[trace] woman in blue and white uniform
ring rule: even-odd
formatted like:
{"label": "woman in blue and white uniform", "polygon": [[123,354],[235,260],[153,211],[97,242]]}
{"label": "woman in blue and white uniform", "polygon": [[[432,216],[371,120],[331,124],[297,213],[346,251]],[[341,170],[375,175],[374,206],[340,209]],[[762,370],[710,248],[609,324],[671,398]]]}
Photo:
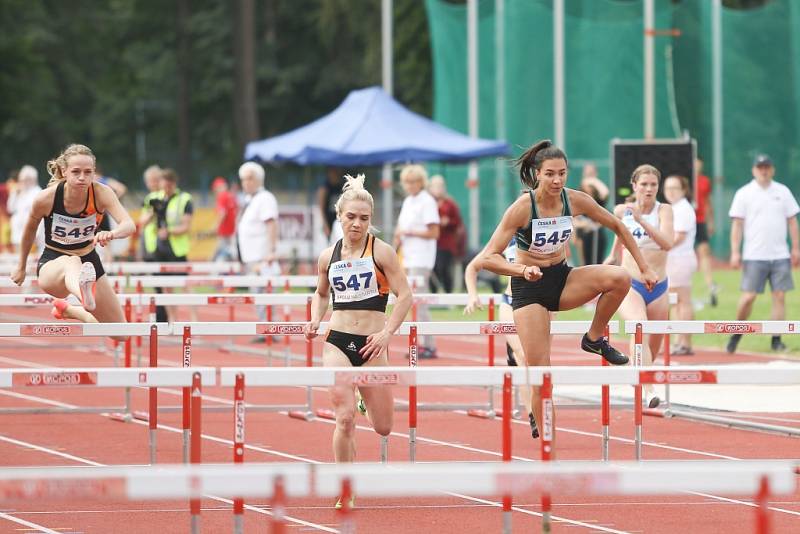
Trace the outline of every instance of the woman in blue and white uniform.
{"label": "woman in blue and white uniform", "polygon": [[[600,355],[612,364],[623,366],[629,359],[612,346],[604,335],[605,328],[630,288],[630,275],[620,267],[605,265],[594,265],[572,268],[566,262],[566,248],[573,231],[572,216],[585,215],[614,231],[631,251],[641,270],[643,281],[649,286],[657,282],[657,276],[649,267],[622,222],[600,206],[586,193],[565,187],[567,176],[567,158],[563,151],[546,139],[534,145],[524,152],[517,161],[520,169],[520,181],[530,189],[508,208],[489,242],[481,254],[481,267],[499,274],[511,276],[513,316],[528,366],[550,366],[550,312],[573,309],[599,297],[592,322],[581,343],[583,350]],[[535,419],[541,421],[540,387],[532,387],[531,403]],[[501,255],[512,237],[516,235],[517,251],[515,263],[510,263]]]}
{"label": "woman in blue and white uniform", "polygon": [[[329,300],[333,299],[333,309],[323,351],[323,366],[335,367],[388,366],[387,350],[391,337],[400,326],[411,306],[412,294],[396,253],[393,248],[370,233],[374,202],[370,193],[364,189],[364,175],[354,178],[348,175],[341,195],[336,203],[337,217],[342,226],[343,236],[336,244],[324,250],[319,257],[318,266],[319,277],[316,291],[313,295],[311,319],[306,325],[305,332],[308,338],[316,337],[320,323],[328,308]],[[356,406],[355,387],[335,385],[330,390],[336,421],[333,437],[333,451],[336,462],[352,462],[355,458],[355,414]],[[366,407],[368,416],[375,432],[386,437],[391,431],[393,423],[393,399],[391,389],[384,386],[370,387],[358,386]],[[396,295],[396,301],[388,319],[385,313],[390,289]]]}
{"label": "woman in blue and white uniform", "polygon": [[[667,320],[669,312],[668,293],[668,281],[666,273],[667,253],[673,245],[674,236],[672,207],[668,204],[658,202],[657,197],[661,176],[659,170],[650,165],[641,165],[632,172],[631,181],[635,201],[615,206],[614,213],[624,224],[647,262],[658,275],[658,281],[652,289],[648,290],[643,282],[641,273],[629,250],[616,238],[606,264],[620,264],[631,276],[631,288],[619,308],[619,313],[624,320]],[[653,355],[657,354],[663,339],[663,335],[646,335],[643,344],[642,365],[652,365]],[[650,386],[645,389],[647,404],[653,409],[661,402],[659,398],[653,394],[653,388]]]}

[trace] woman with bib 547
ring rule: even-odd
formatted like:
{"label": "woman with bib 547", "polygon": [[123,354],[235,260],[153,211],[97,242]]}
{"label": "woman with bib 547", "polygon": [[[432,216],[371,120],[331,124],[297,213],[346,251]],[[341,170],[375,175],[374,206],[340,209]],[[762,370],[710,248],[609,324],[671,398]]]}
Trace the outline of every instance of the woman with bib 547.
{"label": "woman with bib 547", "polygon": [[[341,195],[336,204],[337,217],[342,226],[343,236],[335,245],[326,249],[321,254],[318,263],[319,278],[316,291],[313,296],[311,321],[306,324],[305,333],[308,338],[316,337],[321,321],[327,311],[329,299],[333,299],[333,309],[323,350],[323,365],[332,367],[388,366],[387,350],[391,337],[400,326],[410,308],[412,300],[411,292],[394,248],[369,233],[373,212],[373,197],[364,187],[364,175],[354,178],[348,175]],[[355,388],[351,385],[337,386],[330,389],[336,422],[333,438],[333,449],[336,462],[352,462],[355,458]],[[389,386],[367,387],[359,386],[370,422],[377,433],[385,437],[391,432],[393,421],[393,397]],[[390,290],[396,295],[396,301],[388,319],[385,312]]]}
{"label": "woman with bib 547", "polygon": [[[45,246],[37,265],[38,286],[45,292],[55,297],[52,313],[56,319],[70,318],[85,322],[125,322],[123,311],[105,273],[102,263],[95,249],[97,245],[106,246],[113,240],[128,237],[135,231],[135,225],[111,188],[95,182],[95,157],[90,149],[83,145],[74,144],[69,146],[55,159],[47,162],[47,169],[51,177],[48,187],[37,194],[20,244],[20,263],[10,278],[19,286],[26,278],[25,266],[40,220],[45,220]],[[112,231],[98,231],[99,224],[108,212],[119,225]],[[70,305],[65,299],[70,293],[79,299],[81,306]]]}
{"label": "woman with bib 547", "polygon": [[[622,222],[600,206],[586,193],[565,187],[567,176],[567,158],[563,151],[547,140],[536,143],[518,158],[521,182],[530,189],[519,197],[507,210],[482,254],[482,267],[498,274],[511,276],[512,304],[514,319],[527,364],[534,366],[550,366],[550,312],[573,309],[599,296],[591,326],[580,343],[583,350],[600,355],[612,365],[625,365],[629,358],[611,346],[604,334],[605,327],[630,289],[630,275],[621,267],[605,265],[589,265],[572,269],[566,262],[566,246],[573,231],[572,216],[584,215],[613,230],[628,249],[642,272],[642,280],[650,289],[659,279],[648,266],[630,234]],[[542,421],[540,387],[532,387],[532,404],[535,420]],[[512,237],[516,237],[517,248],[516,263],[510,263],[501,255]]]}

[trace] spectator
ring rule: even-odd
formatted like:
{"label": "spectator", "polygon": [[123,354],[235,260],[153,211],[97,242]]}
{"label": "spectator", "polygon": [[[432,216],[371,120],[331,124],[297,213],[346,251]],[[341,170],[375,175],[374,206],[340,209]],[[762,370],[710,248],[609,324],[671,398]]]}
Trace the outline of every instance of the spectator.
{"label": "spectator", "polygon": [[[123,239],[115,239],[109,246],[101,247],[99,253],[104,263],[110,263],[118,253],[127,250],[129,245],[128,237]],[[96,168],[95,182],[109,186],[116,195],[118,199],[122,198],[127,192],[127,187],[120,181],[112,177],[104,175],[99,165]],[[116,224],[111,217],[103,217],[97,231],[111,231],[116,228]]]}
{"label": "spectator", "polygon": [[[436,247],[440,232],[440,219],[436,200],[426,191],[427,181],[427,171],[420,165],[410,165],[403,168],[400,174],[401,185],[407,195],[403,202],[397,223],[394,238],[395,249],[400,248],[402,263],[408,276],[414,276],[423,278],[422,285],[415,288],[418,292],[430,292],[429,283],[436,259]],[[422,336],[419,358],[436,358],[436,350],[433,336]],[[418,320],[423,321],[431,321],[431,316],[427,305],[421,303],[418,307]]]}
{"label": "spectator", "polygon": [[327,171],[326,181],[318,188],[317,195],[318,206],[323,216],[323,229],[328,240],[329,244],[335,244],[342,236],[341,225],[337,218],[335,206],[342,193],[345,182],[340,168],[329,167]]}
{"label": "spectator", "polygon": [[[155,219],[157,228],[154,260],[158,262],[187,262],[190,248],[190,234],[193,206],[191,195],[187,192],[181,191],[178,186],[179,177],[174,170],[167,168],[161,171],[161,192],[149,200],[151,210],[149,215],[150,219]],[[177,321],[177,308],[167,307],[167,314],[170,321]],[[144,226],[151,221],[144,215],[143,220]],[[190,308],[194,316],[195,308]]]}
{"label": "spectator", "polygon": [[437,242],[436,257],[434,269],[435,276],[432,280],[433,292],[438,292],[438,286],[443,287],[445,293],[453,293],[453,272],[455,260],[460,258],[463,254],[463,243],[459,241],[465,237],[465,230],[458,205],[447,193],[445,180],[442,176],[438,175],[431,178],[428,191],[436,199],[440,221],[440,230]]}
{"label": "spectator", "polygon": [[236,252],[235,233],[236,229],[236,219],[238,211],[238,206],[236,197],[229,189],[227,180],[223,177],[216,177],[212,183],[212,190],[215,194],[216,198],[217,230],[217,247],[212,261],[234,261],[237,259]]}
{"label": "spectator", "polygon": [[[688,179],[681,176],[668,176],[664,183],[664,194],[668,202],[672,205],[673,213],[674,243],[667,256],[667,274],[669,281],[669,289],[677,294],[677,304],[676,315],[679,320],[694,320],[694,314],[691,296],[692,277],[697,268],[697,258],[694,251],[695,239],[695,234],[697,227],[695,212],[687,198],[689,191]],[[687,334],[679,334],[677,344],[672,350],[672,355],[692,355],[691,335]]]}
{"label": "spectator", "polygon": [[[14,253],[20,245],[25,228],[33,208],[33,202],[36,196],[42,189],[38,183],[38,171],[30,165],[25,165],[20,169],[17,180],[17,187],[9,194],[6,206],[10,219],[11,230],[10,241]],[[44,251],[44,231],[43,224],[40,224],[35,235],[35,242],[38,253]]]}
{"label": "spectator", "polygon": [[[265,173],[262,166],[254,162],[246,162],[240,167],[238,172],[245,197],[245,205],[241,208],[236,230],[239,258],[248,273],[265,276],[270,275],[276,276],[281,274],[281,269],[277,259],[278,227],[278,204],[275,196],[264,188]],[[260,321],[266,321],[266,306],[257,306],[256,310]],[[267,338],[260,336],[252,340],[255,342],[264,342]],[[251,292],[259,292],[261,287],[252,287]]]}
{"label": "spectator", "polygon": [[[761,154],[754,159],[752,173],[754,179],[737,191],[728,214],[732,218],[731,235],[731,267],[736,268],[742,267],[741,294],[737,309],[736,320],[745,320],[749,317],[755,297],[763,291],[769,278],[772,295],[771,320],[781,320],[785,319],[785,292],[793,289],[792,268],[800,265],[800,235],[796,216],[800,209],[796,200],[786,186],[773,180],[775,169],[769,156]],[[727,344],[727,353],[734,353],[741,338],[741,334],[733,334]],[[786,351],[786,346],[778,335],[772,336],[771,347],[773,351]],[[787,226],[791,240],[791,252],[786,244]],[[743,253],[739,251],[743,235],[744,239]]]}
{"label": "spectator", "polygon": [[[577,247],[583,265],[600,264],[605,256],[605,252],[607,244],[603,226],[586,216],[579,216],[574,218],[574,225],[576,229],[575,235],[577,243]],[[604,207],[609,194],[609,190],[605,183],[597,177],[597,167],[592,163],[587,163],[583,169],[583,174],[580,186],[580,190],[590,195],[599,205]]]}
{"label": "spectator", "polygon": [[9,195],[16,189],[19,170],[15,169],[10,172],[6,181],[0,183],[0,252],[6,249],[10,252],[14,252],[11,242],[11,232],[9,216],[6,210]]}
{"label": "spectator", "polygon": [[718,289],[713,280],[709,240],[714,231],[714,219],[713,206],[710,200],[712,185],[710,180],[703,172],[703,160],[698,157],[695,161],[696,189],[697,194],[695,204],[696,222],[696,235],[695,244],[699,266],[709,292],[709,302],[712,307],[717,306],[718,300],[717,294]]}
{"label": "spectator", "polygon": [[[163,170],[159,165],[151,165],[144,172],[143,177],[145,186],[148,192],[145,196],[138,224],[140,230],[142,258],[145,262],[158,262],[156,254],[158,239],[158,222],[154,216],[153,207],[153,202],[161,198],[161,177]],[[157,305],[156,310],[156,322],[168,322],[166,306]],[[157,293],[164,293],[160,287],[155,287]]]}

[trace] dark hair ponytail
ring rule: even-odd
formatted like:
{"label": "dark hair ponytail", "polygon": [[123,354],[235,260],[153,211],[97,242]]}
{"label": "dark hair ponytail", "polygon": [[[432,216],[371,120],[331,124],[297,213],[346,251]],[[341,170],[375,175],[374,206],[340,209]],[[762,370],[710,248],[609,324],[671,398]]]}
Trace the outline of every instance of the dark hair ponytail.
{"label": "dark hair ponytail", "polygon": [[519,167],[519,173],[521,182],[529,188],[534,189],[538,186],[538,181],[536,177],[536,171],[540,169],[544,161],[551,159],[562,159],[567,163],[567,158],[564,152],[553,144],[551,140],[545,139],[536,143],[525,151],[515,162]]}

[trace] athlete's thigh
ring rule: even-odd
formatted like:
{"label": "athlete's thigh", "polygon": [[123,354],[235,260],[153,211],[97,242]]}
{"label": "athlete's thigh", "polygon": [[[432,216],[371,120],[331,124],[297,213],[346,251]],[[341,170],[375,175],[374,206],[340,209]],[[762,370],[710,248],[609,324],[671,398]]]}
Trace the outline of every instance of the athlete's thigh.
{"label": "athlete's thigh", "polygon": [[[515,355],[515,359],[520,360],[517,362],[520,366],[524,364],[524,351],[519,336],[515,334],[509,334],[505,336],[505,340],[510,346]],[[506,303],[501,303],[499,309],[499,320],[502,322],[514,322],[514,313],[512,307]]]}
{"label": "athlete's thigh", "polygon": [[122,307],[120,304],[117,296],[113,289],[107,276],[102,276],[95,282],[95,293],[96,309],[90,313],[101,323],[121,323],[126,322]]}
{"label": "athlete's thigh", "polygon": [[648,317],[648,311],[643,298],[639,292],[632,288],[631,288],[617,310],[623,320],[646,320]]}
{"label": "athlete's thigh", "polygon": [[[364,400],[373,423],[384,421],[392,421],[394,410],[392,390],[391,386],[381,386],[371,387],[359,386],[359,390]],[[388,366],[388,361],[385,353],[379,357],[376,357],[364,364],[363,368],[378,368]]]}
{"label": "athlete's thigh", "polygon": [[669,293],[666,292],[646,306],[646,317],[650,320],[667,320],[669,317]]}
{"label": "athlete's thigh", "polygon": [[59,256],[59,257],[49,261],[42,266],[37,277],[37,281],[40,288],[47,293],[57,298],[64,298],[68,296],[69,292],[64,281],[66,268],[67,264],[70,260],[71,256]]}
{"label": "athlete's thigh", "polygon": [[514,319],[523,351],[529,365],[540,366],[550,365],[550,315],[546,308],[538,304],[531,304],[514,310]]}
{"label": "athlete's thigh", "polygon": [[590,301],[600,294],[611,289],[628,277],[627,273],[621,267],[609,265],[589,265],[571,269],[559,301],[559,311],[569,310],[583,305]]}
{"label": "athlete's thigh", "polygon": [[[337,411],[341,409],[344,410],[354,411],[355,403],[354,386],[334,385],[329,390],[334,407]],[[339,349],[333,345],[327,342],[323,344],[323,367],[352,367],[351,363],[345,354]]]}

